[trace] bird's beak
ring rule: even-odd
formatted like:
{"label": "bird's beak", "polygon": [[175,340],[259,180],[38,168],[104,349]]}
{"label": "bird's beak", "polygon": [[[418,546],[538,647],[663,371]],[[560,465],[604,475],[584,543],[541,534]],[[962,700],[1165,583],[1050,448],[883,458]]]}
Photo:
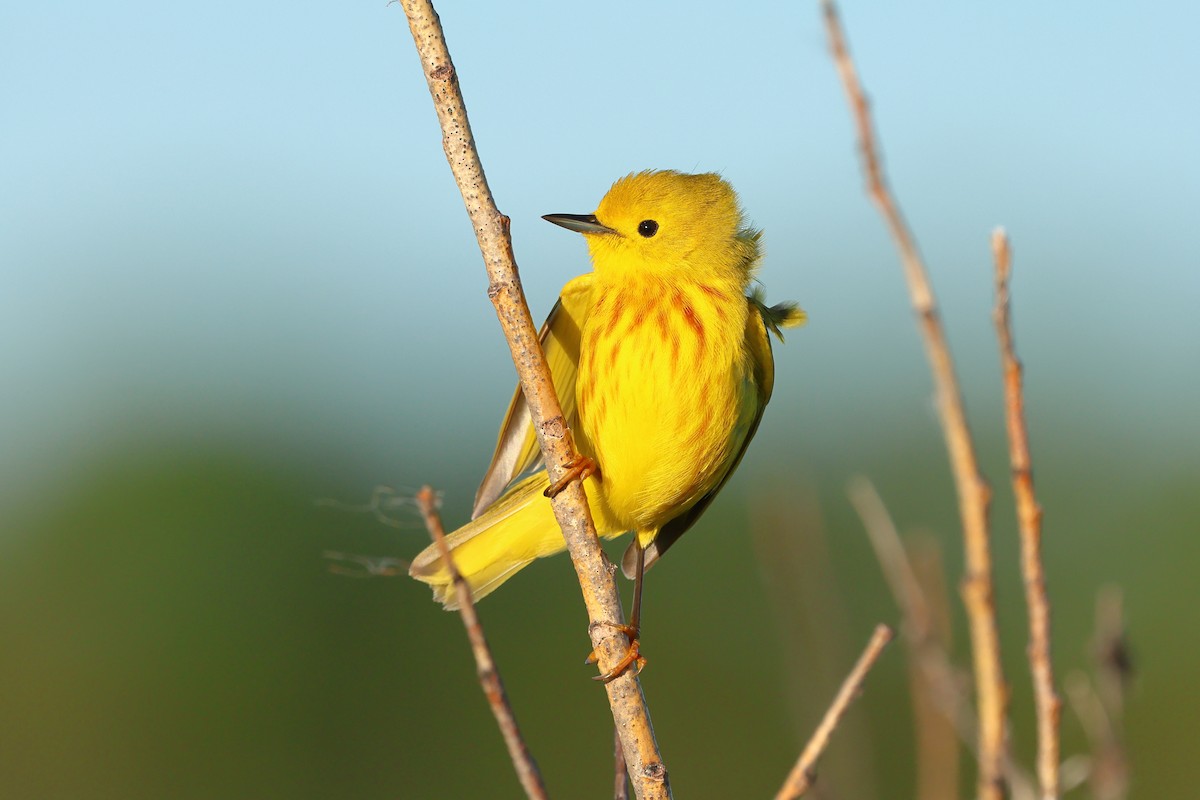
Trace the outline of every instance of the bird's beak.
{"label": "bird's beak", "polygon": [[616,231],[601,224],[595,215],[555,214],[549,214],[542,217],[547,221],[573,231],[585,234],[616,234]]}

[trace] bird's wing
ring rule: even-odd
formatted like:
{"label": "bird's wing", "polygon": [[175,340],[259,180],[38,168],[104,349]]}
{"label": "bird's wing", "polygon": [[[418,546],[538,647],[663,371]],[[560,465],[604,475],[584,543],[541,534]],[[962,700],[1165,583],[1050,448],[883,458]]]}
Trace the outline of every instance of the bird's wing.
{"label": "bird's wing", "polygon": [[[575,384],[579,356],[581,329],[592,302],[591,273],[574,278],[566,285],[541,330],[540,337],[566,424],[571,428],[577,427]],[[525,398],[518,384],[501,427],[492,461],[477,492],[472,517],[476,518],[499,497],[512,482],[523,474],[542,465],[542,457]]]}
{"label": "bird's wing", "polygon": [[[755,434],[773,390],[774,366],[769,330],[782,337],[779,328],[802,324],[804,317],[797,307],[787,304],[768,308],[757,293],[747,298],[749,313],[746,326],[745,343],[750,362],[750,376],[756,392],[748,401],[754,404],[752,416],[734,456],[728,460],[724,472],[713,489],[704,495],[686,511],[665,524],[645,550],[645,568],[647,569],[661,557],[669,547],[691,527],[707,508],[736,469]],[[628,579],[635,577],[637,553],[632,543],[622,558],[622,570]]]}

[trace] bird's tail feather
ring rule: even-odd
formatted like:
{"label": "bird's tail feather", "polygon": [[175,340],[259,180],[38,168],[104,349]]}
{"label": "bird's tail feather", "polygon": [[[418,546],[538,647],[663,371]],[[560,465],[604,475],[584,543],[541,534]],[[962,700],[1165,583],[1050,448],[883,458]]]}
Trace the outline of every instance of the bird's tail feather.
{"label": "bird's tail feather", "polygon": [[[554,554],[565,549],[564,540],[549,503],[542,494],[550,482],[543,470],[515,485],[477,518],[447,536],[455,565],[471,587],[473,598],[477,600],[493,591],[534,559]],[[431,585],[435,599],[449,610],[458,609],[457,595],[448,570],[435,543],[428,547],[415,558],[410,568],[410,575]]]}

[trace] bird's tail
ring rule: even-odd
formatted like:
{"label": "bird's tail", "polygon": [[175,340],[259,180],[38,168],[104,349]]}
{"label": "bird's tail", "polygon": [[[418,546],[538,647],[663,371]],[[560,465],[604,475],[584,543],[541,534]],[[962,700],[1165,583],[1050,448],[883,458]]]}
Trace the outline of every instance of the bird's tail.
{"label": "bird's tail", "polygon": [[[477,600],[489,594],[534,559],[555,554],[565,549],[564,540],[549,503],[542,494],[550,482],[543,470],[515,485],[477,518],[447,536],[455,565],[471,587],[473,598]],[[409,570],[411,576],[431,585],[435,599],[449,610],[458,609],[457,597],[449,572],[437,546],[431,544],[415,558]]]}

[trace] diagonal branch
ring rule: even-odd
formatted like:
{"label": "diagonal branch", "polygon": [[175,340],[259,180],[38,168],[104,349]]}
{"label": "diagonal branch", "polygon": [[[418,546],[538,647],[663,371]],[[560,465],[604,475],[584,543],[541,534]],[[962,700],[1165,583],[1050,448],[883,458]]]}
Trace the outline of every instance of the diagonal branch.
{"label": "diagonal branch", "polygon": [[417,504],[431,537],[437,545],[449,572],[457,595],[460,611],[476,663],[478,677],[506,744],[519,779],[530,800],[546,800],[548,796],[538,768],[521,734],[474,606],[469,586],[456,567],[437,508],[435,493],[429,486],[423,486],[416,495]]}
{"label": "diagonal branch", "polygon": [[1002,669],[994,599],[988,518],[991,491],[981,473],[966,418],[962,394],[928,274],[910,232],[885,181],[868,104],[847,46],[833,0],[821,1],[832,54],[855,121],[866,173],[868,193],[880,212],[899,252],[936,387],[937,405],[957,491],[963,532],[966,574],[960,586],[969,621],[979,713],[979,770],[977,789],[979,800],[1000,800],[1003,794],[1003,773],[1007,750],[1006,721],[1007,688]]}
{"label": "diagonal branch", "polygon": [[[523,293],[511,245],[508,218],[500,213],[491,194],[472,136],[465,105],[438,16],[429,0],[401,0],[441,126],[445,153],[475,229],[489,278],[488,292],[508,342],[552,483],[560,479],[573,455],[573,445]],[[579,579],[589,619],[589,633],[603,671],[616,665],[629,647],[624,635],[609,625],[596,624],[624,619],[619,595],[609,563],[601,550],[581,483],[575,480],[551,502]],[[628,670],[605,687],[636,795],[640,800],[671,797],[667,772],[656,743],[646,702],[637,675]]]}
{"label": "diagonal branch", "polygon": [[[902,630],[912,660],[920,670],[929,688],[934,705],[951,724],[968,749],[978,757],[977,719],[970,706],[965,683],[936,633],[932,612],[934,599],[928,597],[916,575],[911,561],[889,512],[871,481],[863,477],[854,477],[847,486],[848,495],[866,530],[869,539],[903,619]],[[1034,800],[1036,793],[1032,778],[1007,755],[1004,765],[1005,776],[1009,784],[1013,800]]]}
{"label": "diagonal branch", "polygon": [[827,747],[834,731],[851,703],[860,693],[867,674],[894,635],[892,629],[881,623],[876,628],[864,651],[844,681],[833,702],[802,752],[798,760],[774,800],[791,800],[803,796],[811,787],[815,779],[815,768],[817,762]]}
{"label": "diagonal branch", "polygon": [[1060,796],[1059,763],[1060,759],[1059,730],[1062,703],[1056,692],[1051,656],[1050,613],[1041,548],[1042,532],[1042,509],[1035,496],[1032,475],[1032,464],[1024,412],[1023,368],[1015,353],[1011,322],[1009,280],[1011,273],[1011,253],[1007,236],[1002,228],[993,233],[992,242],[996,272],[996,302],[994,316],[1000,347],[1005,390],[1005,403],[1014,495],[1016,503],[1030,635],[1027,651],[1035,695],[1038,740],[1037,767],[1042,800],[1055,800]]}

